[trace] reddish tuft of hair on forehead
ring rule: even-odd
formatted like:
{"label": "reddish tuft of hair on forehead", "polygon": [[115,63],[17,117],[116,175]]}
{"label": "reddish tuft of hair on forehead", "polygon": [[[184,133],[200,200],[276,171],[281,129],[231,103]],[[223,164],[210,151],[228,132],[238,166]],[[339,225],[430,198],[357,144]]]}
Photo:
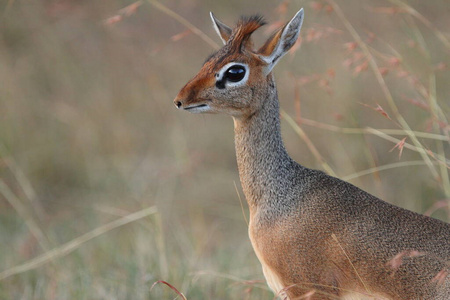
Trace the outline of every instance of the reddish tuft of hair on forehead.
{"label": "reddish tuft of hair on forehead", "polygon": [[266,24],[262,16],[258,15],[254,15],[252,16],[247,16],[241,17],[237,23],[236,27],[233,29],[232,33],[228,42],[231,46],[233,52],[242,52],[242,49],[246,49],[252,51],[253,44],[250,37],[252,33],[262,26]]}

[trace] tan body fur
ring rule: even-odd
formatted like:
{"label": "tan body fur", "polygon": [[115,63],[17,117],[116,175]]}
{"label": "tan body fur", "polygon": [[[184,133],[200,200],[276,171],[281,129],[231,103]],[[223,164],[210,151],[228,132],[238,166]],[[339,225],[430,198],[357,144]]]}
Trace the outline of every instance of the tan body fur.
{"label": "tan body fur", "polygon": [[[263,267],[263,271],[270,288],[283,299],[293,299],[304,296],[310,299],[362,298],[373,299],[450,299],[450,280],[449,271],[450,249],[450,225],[445,223],[389,204],[348,183],[327,175],[323,172],[306,168],[293,161],[285,150],[280,133],[279,104],[275,83],[271,70],[278,60],[296,42],[303,18],[301,10],[289,23],[274,35],[257,52],[252,49],[250,34],[263,24],[261,18],[253,17],[241,20],[234,31],[213,17],[214,26],[226,45],[209,58],[201,70],[180,92],[175,100],[176,106],[194,112],[227,113],[234,118],[236,154],[241,182],[250,210],[249,234],[255,252]],[[231,72],[242,72],[247,76],[238,81]]]}

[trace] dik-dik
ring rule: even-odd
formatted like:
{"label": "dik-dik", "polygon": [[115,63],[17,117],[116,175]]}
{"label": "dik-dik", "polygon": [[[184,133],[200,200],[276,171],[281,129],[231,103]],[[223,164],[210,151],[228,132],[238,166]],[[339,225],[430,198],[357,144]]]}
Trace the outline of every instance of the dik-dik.
{"label": "dik-dik", "polygon": [[319,171],[306,168],[291,159],[284,147],[280,133],[279,104],[276,87],[272,70],[279,60],[294,44],[298,38],[304,15],[301,9],[287,24],[273,35],[257,51],[253,46],[251,34],[265,23],[260,16],[242,17],[233,30],[210,14],[214,27],[224,44],[222,48],[207,59],[200,71],[181,90],[174,101],[176,107],[194,113],[224,113],[232,116],[234,123],[236,155],[241,184],[250,209],[249,236],[255,252],[261,264],[268,284],[275,294],[283,299],[339,299],[343,298],[400,299],[450,299],[450,224],[400,208],[383,201],[348,183]]}

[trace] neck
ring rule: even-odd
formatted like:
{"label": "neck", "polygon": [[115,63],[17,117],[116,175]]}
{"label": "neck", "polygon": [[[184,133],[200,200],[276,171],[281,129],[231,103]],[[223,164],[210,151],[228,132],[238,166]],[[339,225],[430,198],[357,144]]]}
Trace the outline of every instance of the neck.
{"label": "neck", "polygon": [[292,176],[295,171],[297,165],[289,156],[284,146],[281,135],[279,113],[279,104],[276,89],[272,88],[267,91],[262,108],[250,117],[245,119],[234,119],[236,155],[241,183],[251,212],[261,207],[269,207],[275,205],[279,206],[281,201],[288,199],[282,195],[288,185],[292,185]]}

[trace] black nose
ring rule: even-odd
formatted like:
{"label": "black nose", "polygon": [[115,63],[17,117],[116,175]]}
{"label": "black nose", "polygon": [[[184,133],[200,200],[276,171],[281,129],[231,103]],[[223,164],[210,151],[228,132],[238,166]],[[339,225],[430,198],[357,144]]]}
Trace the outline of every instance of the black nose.
{"label": "black nose", "polygon": [[174,101],[175,106],[178,108],[180,108],[182,104],[180,101]]}

